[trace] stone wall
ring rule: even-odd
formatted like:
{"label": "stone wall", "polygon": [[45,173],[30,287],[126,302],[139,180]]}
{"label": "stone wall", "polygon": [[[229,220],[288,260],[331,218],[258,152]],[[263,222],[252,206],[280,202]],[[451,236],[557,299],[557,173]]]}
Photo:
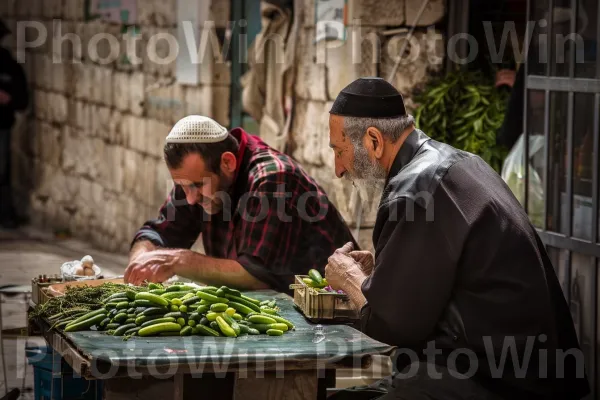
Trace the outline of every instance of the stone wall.
{"label": "stone wall", "polygon": [[[184,86],[175,82],[175,62],[157,63],[169,56],[168,40],[157,40],[159,33],[170,33],[176,36],[176,0],[138,0],[138,16],[139,36],[123,35],[122,26],[97,20],[84,20],[84,0],[59,0],[45,1],[37,0],[1,0],[0,15],[15,32],[7,44],[17,56],[17,21],[35,21],[48,35],[42,45],[26,51],[23,65],[31,88],[31,108],[18,120],[13,144],[15,192],[16,202],[21,212],[29,215],[36,226],[51,229],[67,229],[78,238],[89,240],[101,248],[112,251],[126,251],[133,235],[144,220],[156,215],[170,188],[170,179],[161,157],[164,140],[173,124],[184,115],[192,113],[210,115],[226,127],[229,123],[229,67],[223,64],[203,70],[200,86]],[[215,0],[211,10],[211,19],[224,27],[229,20],[229,0]],[[70,44],[68,38],[60,46],[52,37],[65,38],[69,33],[81,40],[81,46]],[[116,47],[106,39],[100,39],[99,33],[109,33],[120,39]],[[134,43],[138,59],[127,56],[127,43]],[[117,59],[107,63],[112,48],[119,51]],[[29,40],[35,39],[36,29],[28,29],[25,36]]]}
{"label": "stone wall", "polygon": [[[411,110],[410,91],[427,80],[428,74],[441,68],[444,49],[441,33],[430,27],[442,19],[445,13],[444,2],[440,0],[430,1],[418,20],[416,17],[423,2],[415,0],[349,0],[348,25],[345,42],[337,41],[315,43],[315,0],[304,0],[302,32],[299,48],[298,72],[295,89],[296,101],[293,129],[293,155],[323,186],[353,230],[357,225],[357,204],[360,200],[350,184],[335,177],[333,152],[328,148],[328,112],[334,99],[341,90],[356,78],[364,76],[379,76],[387,79],[393,68],[398,54],[402,48],[410,27],[415,26],[415,30],[392,82],[404,96],[407,106]],[[359,242],[363,248],[372,249],[371,235],[379,199],[371,199],[358,205],[362,209]]]}

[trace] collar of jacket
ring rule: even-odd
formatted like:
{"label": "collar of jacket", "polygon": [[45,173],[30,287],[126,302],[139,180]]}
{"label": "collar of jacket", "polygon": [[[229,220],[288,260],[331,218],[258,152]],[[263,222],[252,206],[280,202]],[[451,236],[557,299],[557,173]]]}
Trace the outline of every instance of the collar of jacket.
{"label": "collar of jacket", "polygon": [[425,133],[420,130],[415,128],[406,138],[395,158],[386,180],[385,186],[387,187],[390,179],[398,174],[402,169],[405,166],[411,161],[419,149],[426,141],[430,139]]}

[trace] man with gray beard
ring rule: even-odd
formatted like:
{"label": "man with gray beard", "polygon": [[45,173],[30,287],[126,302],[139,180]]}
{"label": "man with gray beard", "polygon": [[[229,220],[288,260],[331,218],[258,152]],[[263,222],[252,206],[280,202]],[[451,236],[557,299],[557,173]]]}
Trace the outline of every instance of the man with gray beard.
{"label": "man with gray beard", "polygon": [[330,112],[330,145],[334,152],[336,176],[350,179],[364,194],[382,190],[373,236],[375,257],[368,252],[354,251],[351,242],[340,248],[329,258],[325,273],[330,286],[345,291],[360,314],[362,331],[375,339],[398,347],[395,375],[370,387],[353,388],[334,395],[332,399],[398,398],[412,399],[580,399],[589,392],[583,359],[568,306],[544,246],[520,204],[498,174],[479,157],[433,140],[415,127],[413,117],[406,113],[402,97],[392,85],[380,78],[361,78],[348,85],[337,97]]}

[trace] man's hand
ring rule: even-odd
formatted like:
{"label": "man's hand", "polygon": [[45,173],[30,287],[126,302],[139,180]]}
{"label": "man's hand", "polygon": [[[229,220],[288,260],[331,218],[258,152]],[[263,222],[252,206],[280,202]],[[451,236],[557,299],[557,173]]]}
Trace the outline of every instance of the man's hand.
{"label": "man's hand", "polygon": [[12,98],[12,96],[8,93],[2,90],[0,90],[0,105],[5,105],[11,102]]}
{"label": "man's hand", "polygon": [[[328,264],[325,269],[325,277],[330,286],[336,290],[343,290],[350,298],[356,309],[360,309],[366,301],[362,294],[361,285],[367,277],[360,264],[350,255],[352,251],[353,247],[352,243],[348,243],[341,248],[337,250],[328,258]],[[362,254],[359,256],[364,257]],[[362,253],[357,251],[356,253]]]}
{"label": "man's hand", "polygon": [[516,77],[516,71],[507,69],[500,69],[496,74],[496,79],[495,86],[498,87],[503,86],[501,85],[506,85],[512,88],[514,84]]}
{"label": "man's hand", "polygon": [[125,283],[131,283],[135,285],[140,285],[146,280],[149,282],[163,282],[175,275],[175,266],[180,262],[179,258],[180,250],[157,249],[156,250],[139,253],[132,258],[125,272],[124,279]]}
{"label": "man's hand", "polygon": [[371,275],[374,269],[375,261],[373,254],[369,251],[351,251],[349,254],[359,265],[364,274],[367,276]]}

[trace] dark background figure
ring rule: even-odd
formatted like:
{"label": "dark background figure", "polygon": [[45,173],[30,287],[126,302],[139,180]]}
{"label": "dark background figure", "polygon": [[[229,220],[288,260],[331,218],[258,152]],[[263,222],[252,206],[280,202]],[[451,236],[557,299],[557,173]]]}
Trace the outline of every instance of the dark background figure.
{"label": "dark background figure", "polygon": [[9,50],[1,46],[2,42],[11,32],[4,22],[0,19],[0,226],[7,228],[14,228],[18,225],[18,221],[13,204],[11,185],[11,132],[15,122],[15,112],[26,109],[29,101],[28,87],[23,69],[12,56]]}

